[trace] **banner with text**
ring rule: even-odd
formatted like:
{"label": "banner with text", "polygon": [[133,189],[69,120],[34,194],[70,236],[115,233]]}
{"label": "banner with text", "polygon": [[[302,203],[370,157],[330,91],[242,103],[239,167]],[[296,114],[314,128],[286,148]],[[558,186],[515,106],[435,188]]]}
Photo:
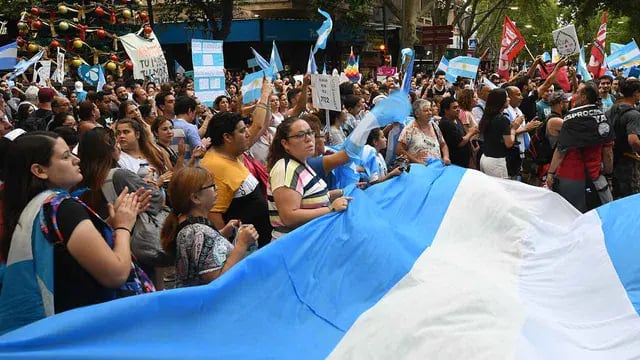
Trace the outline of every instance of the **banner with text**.
{"label": "banner with text", "polygon": [[128,56],[134,64],[133,73],[135,79],[143,79],[148,76],[149,78],[157,83],[161,83],[169,81],[169,75],[166,60],[160,44],[153,32],[148,39],[144,38],[134,33],[130,33],[119,38],[123,45]]}
{"label": "banner with text", "polygon": [[194,76],[194,83],[196,95],[200,99],[202,103],[208,106],[212,106],[216,97],[225,94],[224,56],[223,55],[223,41],[213,40],[192,39],[192,57]]}
{"label": "banner with text", "polygon": [[340,96],[340,91],[339,87],[340,83],[340,78],[335,76],[329,75],[311,74],[311,83],[314,90],[312,93],[313,107],[320,109],[324,109],[336,111],[342,111]]}

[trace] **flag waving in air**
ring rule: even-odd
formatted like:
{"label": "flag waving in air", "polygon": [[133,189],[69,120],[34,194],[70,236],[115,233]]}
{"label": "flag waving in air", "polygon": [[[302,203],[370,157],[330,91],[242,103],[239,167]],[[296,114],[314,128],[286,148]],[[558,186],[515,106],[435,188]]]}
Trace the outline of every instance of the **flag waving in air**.
{"label": "flag waving in air", "polygon": [[321,9],[316,10],[327,19],[322,23],[321,27],[317,30],[318,38],[315,45],[313,49],[314,54],[320,49],[326,49],[326,43],[331,32],[333,27],[333,23],[331,18],[329,14]]}
{"label": "flag waving in air", "polygon": [[274,69],[274,73],[279,72],[284,70],[283,64],[278,50],[275,41],[273,41],[271,56],[269,64]]}
{"label": "flag waving in air", "polygon": [[498,74],[505,79],[509,79],[510,76],[509,71],[509,67],[510,63],[524,47],[526,43],[524,38],[511,19],[505,16],[503,28],[498,68]]}
{"label": "flag waving in air", "polygon": [[601,25],[600,26],[595,39],[591,48],[591,54],[589,62],[587,66],[588,71],[592,74],[592,76],[597,78],[600,73],[600,69],[603,65],[605,58],[606,32],[607,34],[607,13],[608,12],[604,11],[602,17]]}

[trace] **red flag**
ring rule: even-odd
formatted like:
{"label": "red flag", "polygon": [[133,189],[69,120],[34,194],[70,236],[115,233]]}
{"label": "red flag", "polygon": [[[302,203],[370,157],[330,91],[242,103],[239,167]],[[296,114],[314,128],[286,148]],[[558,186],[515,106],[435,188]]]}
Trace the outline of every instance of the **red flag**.
{"label": "red flag", "polygon": [[505,17],[504,22],[498,68],[498,74],[504,78],[509,80],[509,65],[512,59],[515,58],[526,44],[525,40],[513,22],[507,17]]}
{"label": "red flag", "polygon": [[595,40],[591,49],[591,54],[589,62],[587,68],[594,78],[597,78],[600,73],[600,69],[604,61],[604,52],[606,40],[606,30],[607,14],[604,10],[602,17],[602,21]]}
{"label": "red flag", "polygon": [[[560,68],[556,74],[556,82],[562,87],[565,92],[571,92],[571,87],[568,75],[568,71],[566,65],[565,67]],[[545,79],[552,73],[555,67],[556,63],[548,63],[543,65],[546,67],[542,68],[539,64],[538,67],[542,78]]]}

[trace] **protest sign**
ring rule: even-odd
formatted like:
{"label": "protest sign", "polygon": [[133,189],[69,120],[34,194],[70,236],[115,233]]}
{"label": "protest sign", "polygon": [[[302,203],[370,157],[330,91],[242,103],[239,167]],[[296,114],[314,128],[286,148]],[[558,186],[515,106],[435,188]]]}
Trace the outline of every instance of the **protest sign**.
{"label": "protest sign", "polygon": [[341,106],[339,84],[340,86],[340,79],[341,78],[329,75],[313,74],[311,76],[311,84],[313,88],[312,97],[314,107],[320,109],[324,109],[336,111],[340,111],[342,110]]}
{"label": "protest sign", "polygon": [[51,69],[51,60],[39,61],[40,67],[33,72],[33,82],[38,83],[39,86],[46,86],[46,80],[50,79]]}
{"label": "protest sign", "polygon": [[123,45],[128,56],[134,64],[133,73],[134,78],[144,80],[146,76],[158,83],[163,83],[169,81],[169,75],[166,60],[159,42],[153,32],[148,39],[144,38],[134,33],[130,33],[118,38]]}
{"label": "protest sign", "polygon": [[215,40],[192,39],[192,56],[194,80],[194,86],[197,97],[207,106],[212,106],[216,97],[225,94],[224,56],[223,55],[223,41]]}
{"label": "protest sign", "polygon": [[580,53],[580,47],[579,42],[576,31],[574,25],[569,25],[559,29],[552,32],[553,37],[555,46],[560,56],[568,56]]}

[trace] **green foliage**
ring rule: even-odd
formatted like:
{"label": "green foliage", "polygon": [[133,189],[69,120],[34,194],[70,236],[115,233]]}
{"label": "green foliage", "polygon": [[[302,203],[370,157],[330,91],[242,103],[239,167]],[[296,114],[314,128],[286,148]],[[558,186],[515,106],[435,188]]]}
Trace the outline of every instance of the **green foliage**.
{"label": "green foliage", "polygon": [[155,4],[159,23],[172,23],[178,21],[186,22],[190,28],[203,30],[203,34],[212,39],[223,40],[230,34],[231,23],[233,19],[234,0],[166,0],[162,3]]}
{"label": "green foliage", "polygon": [[372,0],[343,0],[339,1],[331,0],[309,0],[309,9],[314,12],[318,8],[328,12],[331,15],[334,22],[334,27],[337,22],[349,29],[353,30],[364,27],[365,23],[369,22],[373,14],[372,10],[376,1]]}

